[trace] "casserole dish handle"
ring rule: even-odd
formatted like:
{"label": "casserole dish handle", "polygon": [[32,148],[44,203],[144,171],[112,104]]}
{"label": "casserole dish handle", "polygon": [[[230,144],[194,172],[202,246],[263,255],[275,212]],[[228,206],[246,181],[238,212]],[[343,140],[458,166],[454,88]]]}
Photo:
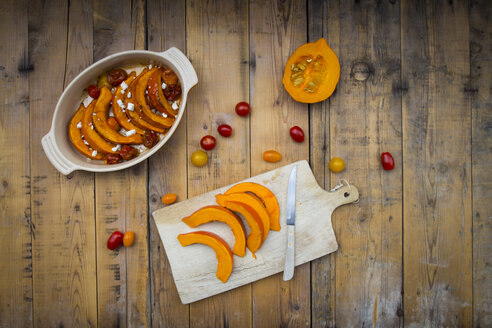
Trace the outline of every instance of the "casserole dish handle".
{"label": "casserole dish handle", "polygon": [[64,175],[67,175],[76,169],[72,164],[68,162],[58,148],[54,141],[54,136],[51,130],[50,132],[43,137],[41,141],[43,149],[46,155],[50,161],[53,166],[60,172]]}
{"label": "casserole dish handle", "polygon": [[198,79],[195,71],[191,63],[187,57],[178,49],[173,47],[160,54],[164,57],[175,64],[182,76],[184,87],[187,91],[198,83]]}

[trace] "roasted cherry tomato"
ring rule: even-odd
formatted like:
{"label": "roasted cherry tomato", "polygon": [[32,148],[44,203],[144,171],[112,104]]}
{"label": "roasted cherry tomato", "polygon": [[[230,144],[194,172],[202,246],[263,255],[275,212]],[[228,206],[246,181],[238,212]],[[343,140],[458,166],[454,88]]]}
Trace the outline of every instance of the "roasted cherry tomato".
{"label": "roasted cherry tomato", "polygon": [[98,86],[94,85],[90,85],[88,88],[88,92],[89,96],[95,99],[97,99],[98,98],[100,94],[100,90],[99,90]]}
{"label": "roasted cherry tomato", "polygon": [[107,244],[107,248],[111,250],[114,250],[121,246],[121,245],[123,241],[123,233],[119,231],[116,231],[112,233],[108,239]]}
{"label": "roasted cherry tomato", "polygon": [[247,116],[250,112],[250,105],[246,102],[240,102],[236,105],[235,109],[236,113],[240,116]]}
{"label": "roasted cherry tomato", "polygon": [[181,95],[182,91],[180,85],[167,85],[163,92],[165,98],[172,101],[177,100]]}
{"label": "roasted cherry tomato", "polygon": [[345,166],[344,160],[338,157],[335,157],[331,159],[329,163],[329,167],[332,172],[336,173],[340,172],[344,170]]}
{"label": "roasted cherry tomato", "polygon": [[263,153],[263,159],[268,162],[278,162],[280,161],[282,157],[280,153],[274,150],[268,150]]}
{"label": "roasted cherry tomato", "polygon": [[108,74],[108,80],[109,84],[113,86],[117,86],[121,84],[127,77],[127,72],[122,69],[113,69],[115,70],[111,70]]}
{"label": "roasted cherry tomato", "polygon": [[158,143],[160,139],[158,135],[153,131],[146,131],[143,137],[143,142],[144,146],[148,148],[152,148],[154,145]]}
{"label": "roasted cherry tomato", "polygon": [[207,135],[203,137],[200,142],[201,147],[206,150],[212,150],[216,145],[216,140],[213,136],[209,135]]}
{"label": "roasted cherry tomato", "polygon": [[303,142],[304,140],[304,133],[302,129],[298,126],[293,126],[290,130],[290,134],[293,140],[299,143]]}
{"label": "roasted cherry tomato", "polygon": [[138,156],[139,152],[137,149],[132,147],[128,145],[124,145],[121,149],[120,152],[120,156],[125,160],[130,160]]}
{"label": "roasted cherry tomato", "polygon": [[177,198],[176,194],[172,193],[167,193],[169,194],[164,195],[161,200],[163,204],[169,205],[174,203],[175,202]]}
{"label": "roasted cherry tomato", "polygon": [[135,237],[135,235],[133,231],[126,231],[123,237],[123,244],[125,247],[129,247],[130,246],[134,243]]}
{"label": "roasted cherry tomato", "polygon": [[385,170],[393,170],[394,168],[394,160],[392,156],[389,152],[385,152],[381,154],[381,162],[384,169]]}
{"label": "roasted cherry tomato", "polygon": [[122,158],[120,155],[121,154],[108,154],[105,159],[106,164],[116,164],[122,162],[123,159]]}
{"label": "roasted cherry tomato", "polygon": [[201,150],[196,150],[198,151],[193,152],[191,156],[191,162],[194,166],[201,167],[205,165],[208,161],[208,157],[207,153]]}
{"label": "roasted cherry tomato", "polygon": [[220,125],[219,125],[217,130],[221,136],[226,137],[230,137],[232,133],[232,127],[226,124],[222,124]]}
{"label": "roasted cherry tomato", "polygon": [[114,117],[109,117],[111,118],[108,118],[107,122],[110,127],[114,130],[118,131],[120,128],[120,126]]}

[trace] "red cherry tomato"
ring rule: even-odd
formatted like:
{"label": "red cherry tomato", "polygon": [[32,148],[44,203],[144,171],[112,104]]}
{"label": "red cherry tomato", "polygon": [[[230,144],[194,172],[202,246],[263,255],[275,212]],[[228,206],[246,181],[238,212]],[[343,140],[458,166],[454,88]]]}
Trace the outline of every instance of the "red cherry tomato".
{"label": "red cherry tomato", "polygon": [[89,85],[89,88],[87,88],[87,92],[89,95],[90,96],[95,99],[99,98],[100,93],[101,95],[101,89],[100,91],[96,84],[95,86],[93,83],[93,85]]}
{"label": "red cherry tomato", "polygon": [[124,145],[121,149],[120,152],[120,156],[125,160],[130,160],[138,156],[139,152],[137,149],[132,147],[128,145]]}
{"label": "red cherry tomato", "polygon": [[250,112],[250,105],[246,102],[240,102],[236,105],[235,109],[236,113],[240,116],[247,116]]}
{"label": "red cherry tomato", "polygon": [[232,127],[226,124],[220,124],[222,125],[218,126],[218,129],[217,129],[220,135],[224,137],[230,137],[232,133]]}
{"label": "red cherry tomato", "polygon": [[143,143],[146,148],[151,148],[160,141],[160,139],[158,135],[153,131],[146,131],[143,137]]}
{"label": "red cherry tomato", "polygon": [[304,140],[304,133],[302,129],[298,126],[293,126],[290,130],[290,134],[293,140],[299,143],[303,142]]}
{"label": "red cherry tomato", "polygon": [[108,239],[107,244],[107,248],[111,250],[114,250],[121,246],[121,245],[123,241],[123,233],[119,231],[114,231]]}
{"label": "red cherry tomato", "polygon": [[107,155],[105,160],[106,164],[116,164],[122,162],[123,159],[122,158],[119,154],[111,154],[111,153]]}
{"label": "red cherry tomato", "polygon": [[384,169],[385,170],[393,170],[394,168],[394,160],[392,156],[389,152],[386,152],[381,154],[381,162]]}
{"label": "red cherry tomato", "polygon": [[213,136],[209,135],[207,135],[203,137],[200,142],[201,147],[206,150],[212,150],[216,145],[216,140]]}
{"label": "red cherry tomato", "polygon": [[127,72],[122,69],[114,69],[108,73],[108,80],[109,84],[113,86],[117,86],[121,84],[127,77]]}

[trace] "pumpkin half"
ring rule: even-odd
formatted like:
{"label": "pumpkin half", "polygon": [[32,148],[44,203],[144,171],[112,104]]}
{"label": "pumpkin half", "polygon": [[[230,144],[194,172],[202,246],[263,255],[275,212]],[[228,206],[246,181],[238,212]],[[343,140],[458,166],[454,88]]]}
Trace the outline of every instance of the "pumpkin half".
{"label": "pumpkin half", "polygon": [[340,63],[335,53],[328,45],[324,38],[321,38],[315,42],[305,44],[301,46],[290,56],[285,67],[283,79],[283,84],[285,88],[295,101],[305,103],[314,103],[322,101],[331,96],[335,89],[340,77]]}

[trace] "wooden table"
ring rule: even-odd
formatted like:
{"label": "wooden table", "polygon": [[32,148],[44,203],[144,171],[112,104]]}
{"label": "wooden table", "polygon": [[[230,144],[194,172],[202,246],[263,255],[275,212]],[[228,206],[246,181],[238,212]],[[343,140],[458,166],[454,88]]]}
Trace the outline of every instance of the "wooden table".
{"label": "wooden table", "polygon": [[[489,1],[255,1],[60,1],[5,0],[0,2],[0,94],[0,326],[70,327],[74,326],[261,327],[338,326],[483,327],[492,325],[492,95],[492,7]],[[180,303],[161,241],[150,213],[163,206],[159,197],[173,191],[182,200],[300,159],[308,159],[320,185],[329,190],[343,177],[360,188],[360,203],[339,208],[332,219],[340,247],[336,253],[298,267],[293,281],[283,282],[279,274],[188,306]],[[64,177],[52,167],[41,148],[40,139],[49,130],[55,105],[65,86],[84,68],[109,54],[134,48],[162,51],[172,46],[182,49],[194,64],[200,83],[190,94],[185,117],[169,143],[147,161],[131,169],[102,175],[79,171]],[[280,84],[284,66],[291,53],[302,44],[324,36],[341,61],[341,76],[336,92],[329,100],[311,105],[296,103]],[[229,123],[234,129],[231,139],[219,138],[206,167],[192,167],[189,158],[205,134],[215,135],[219,123]],[[135,246],[112,252],[106,248],[106,241],[112,230],[133,230],[136,234]],[[381,152],[390,151],[397,161],[394,171],[383,171],[379,161]],[[293,143],[288,133],[292,125],[302,126],[308,137],[302,144]],[[248,100],[253,108],[250,117],[239,117],[233,112],[236,102]],[[332,156],[345,158],[346,170],[334,175],[327,167]],[[277,149],[284,157],[275,165],[260,159],[266,149]]]}

